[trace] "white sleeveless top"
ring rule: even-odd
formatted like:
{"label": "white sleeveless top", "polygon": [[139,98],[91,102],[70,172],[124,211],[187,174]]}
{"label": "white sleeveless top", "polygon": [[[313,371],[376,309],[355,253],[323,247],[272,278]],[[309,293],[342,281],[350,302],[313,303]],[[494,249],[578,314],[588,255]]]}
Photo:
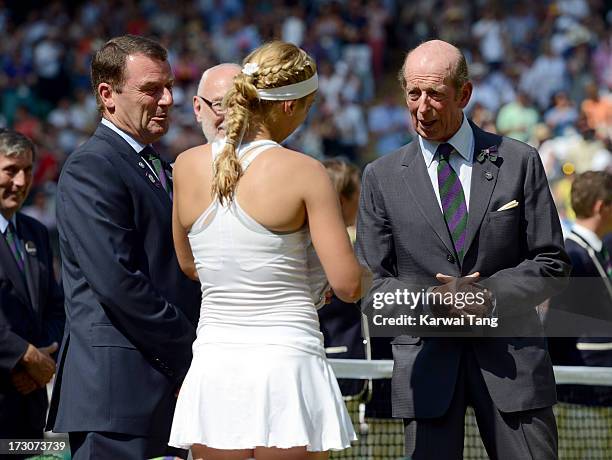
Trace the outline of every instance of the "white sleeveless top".
{"label": "white sleeveless top", "polygon": [[[193,346],[194,356],[198,351],[199,346],[206,343],[263,344],[287,346],[309,353],[324,356],[323,340],[309,281],[309,247],[312,248],[308,227],[289,233],[279,233],[268,230],[245,212],[235,197],[232,202],[222,205],[216,199],[194,223],[188,235],[202,289],[202,301],[196,341]],[[244,172],[260,153],[279,144],[269,140],[261,140],[245,144],[239,148],[238,153]],[[212,144],[213,163],[225,144],[223,139]]]}

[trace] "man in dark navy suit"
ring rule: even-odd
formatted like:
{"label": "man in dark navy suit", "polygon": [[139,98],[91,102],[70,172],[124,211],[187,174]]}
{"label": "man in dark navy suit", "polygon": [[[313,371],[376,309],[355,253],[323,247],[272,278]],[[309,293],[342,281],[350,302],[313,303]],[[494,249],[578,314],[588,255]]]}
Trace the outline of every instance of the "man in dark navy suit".
{"label": "man in dark navy suit", "polygon": [[[568,289],[562,294],[552,299],[547,319],[547,332],[552,336],[549,345],[553,362],[560,365],[599,366],[612,366],[612,265],[610,240],[606,241],[605,235],[612,233],[612,174],[601,171],[589,171],[577,176],[572,184],[571,201],[577,219],[565,242],[565,246],[572,263],[572,276]],[[566,402],[612,406],[612,391],[606,386],[588,387],[581,385],[561,385],[558,390],[559,399]]]}
{"label": "man in dark navy suit", "polygon": [[18,212],[28,194],[32,181],[32,169],[35,152],[35,146],[28,138],[16,132],[2,129],[0,133],[0,439],[31,438],[42,439],[46,412],[48,404],[46,386],[55,372],[55,363],[51,355],[55,352],[62,337],[65,318],[62,293],[54,277],[49,237],[43,224]]}
{"label": "man in dark navy suit", "polygon": [[109,40],[94,56],[91,67],[92,84],[103,119],[93,136],[70,156],[63,169],[58,186],[57,208],[67,319],[48,424],[55,431],[69,433],[73,458],[143,459],[170,454],[185,455],[167,446],[178,387],[190,364],[200,297],[199,284],[185,277],[178,265],[173,247],[171,226],[172,198],[171,170],[150,145],[167,133],[172,99],[173,74],[164,48],[148,38],[128,35]]}

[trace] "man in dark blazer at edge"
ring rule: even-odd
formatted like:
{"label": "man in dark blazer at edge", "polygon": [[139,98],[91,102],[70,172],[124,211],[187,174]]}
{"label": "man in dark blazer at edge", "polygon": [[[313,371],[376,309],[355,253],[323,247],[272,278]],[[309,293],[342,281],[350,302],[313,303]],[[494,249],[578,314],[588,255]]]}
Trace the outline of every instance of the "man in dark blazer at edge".
{"label": "man in dark blazer at edge", "polygon": [[199,284],[185,277],[178,265],[173,246],[171,225],[172,197],[171,170],[150,146],[167,132],[172,99],[173,76],[164,47],[148,38],[128,35],[109,40],[94,56],[91,66],[92,84],[103,119],[93,136],[70,155],[62,171],[57,191],[57,208],[67,320],[47,427],[57,432],[68,432],[73,456],[76,460],[93,458],[140,459],[172,454],[183,456],[187,454],[167,446],[178,387],[190,364],[200,299]]}
{"label": "man in dark blazer at edge", "polygon": [[32,182],[32,169],[36,151],[34,144],[24,135],[10,130],[0,129],[0,439],[42,439],[48,403],[46,387],[55,370],[55,362],[52,357],[62,339],[65,318],[63,296],[54,276],[49,236],[44,225],[32,218],[18,212],[28,195]]}
{"label": "man in dark blazer at edge", "polygon": [[466,405],[474,406],[480,432],[490,459],[553,459],[557,457],[557,430],[552,408],[556,401],[554,374],[535,306],[565,286],[570,266],[564,250],[559,221],[537,150],[517,141],[485,132],[466,120],[463,111],[472,93],[465,58],[459,50],[446,42],[436,40],[424,43],[408,53],[399,77],[418,138],[403,148],[368,165],[364,171],[357,229],[357,248],[359,256],[375,275],[372,289],[362,302],[370,316],[375,294],[400,290],[450,292],[457,286],[485,300],[460,310],[451,305],[420,303],[414,311],[394,300],[383,307],[384,316],[423,315],[459,317],[462,311],[481,317],[491,315],[493,308],[505,330],[483,329],[482,337],[461,338],[446,336],[414,337],[416,330],[404,326],[393,342],[394,366],[392,385],[393,416],[404,418],[406,454],[414,459],[462,459]]}
{"label": "man in dark blazer at edge", "polygon": [[[554,364],[581,366],[612,366],[612,257],[612,241],[606,241],[606,235],[612,235],[612,174],[604,171],[588,171],[576,176],[572,184],[571,203],[577,219],[565,241],[565,246],[573,267],[569,286],[562,294],[551,299],[546,321],[551,357]],[[571,403],[604,406],[612,406],[612,389],[608,386],[562,385],[557,389],[559,400]]]}

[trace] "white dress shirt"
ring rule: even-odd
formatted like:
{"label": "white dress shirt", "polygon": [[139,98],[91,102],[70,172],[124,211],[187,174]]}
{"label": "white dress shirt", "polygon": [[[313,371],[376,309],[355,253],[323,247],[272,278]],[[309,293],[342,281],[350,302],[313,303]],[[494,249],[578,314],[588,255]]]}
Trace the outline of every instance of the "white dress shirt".
{"label": "white dress shirt", "polygon": [[[143,144],[133,138],[128,134],[117,127],[110,121],[102,117],[101,123],[121,136],[139,155],[146,146],[146,144]],[[159,178],[155,170],[149,163],[148,159],[141,156],[145,163],[153,174],[159,181]]]}
{"label": "white dress shirt", "polygon": [[133,138],[128,134],[117,127],[110,121],[102,117],[101,123],[115,132],[125,140],[136,152],[136,153],[140,153],[147,145],[139,142]]}
{"label": "white dress shirt", "polygon": [[[467,119],[464,114],[462,124],[457,132],[447,141],[460,155],[452,154],[449,160],[451,166],[458,176],[460,180],[463,190],[467,208],[469,213],[470,192],[472,169],[475,141],[473,131]],[[429,141],[419,136],[419,143],[425,162],[429,176],[441,211],[442,211],[442,206],[439,192],[437,171],[438,159],[435,155],[437,148],[442,142]]]}
{"label": "white dress shirt", "polygon": [[597,252],[601,252],[603,247],[603,243],[601,239],[591,230],[577,223],[576,222],[572,228],[572,231],[583,239],[590,246]]}
{"label": "white dress shirt", "polygon": [[[0,216],[0,233],[3,234],[5,233],[7,228],[9,224],[9,220],[7,220],[1,213]],[[15,229],[16,229],[17,225],[16,224],[16,218],[14,214],[10,221],[12,222]]]}

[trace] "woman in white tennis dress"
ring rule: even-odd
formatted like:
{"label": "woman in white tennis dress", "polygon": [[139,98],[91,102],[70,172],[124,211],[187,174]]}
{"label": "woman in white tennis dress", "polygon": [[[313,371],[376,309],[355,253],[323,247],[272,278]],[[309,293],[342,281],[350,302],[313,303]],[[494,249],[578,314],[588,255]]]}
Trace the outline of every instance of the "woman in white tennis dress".
{"label": "woman in white tennis dress", "polygon": [[174,232],[177,254],[184,272],[202,283],[202,304],[191,366],[179,393],[169,445],[191,449],[195,459],[326,459],[327,451],[348,448],[355,434],[334,375],[326,359],[309,278],[309,246],[313,243],[335,295],[352,303],[361,293],[361,269],[352,251],[344,226],[336,193],[321,163],[278,145],[303,122],[315,97],[317,79],[315,62],[302,50],[284,42],[272,42],[250,53],[227,98],[226,138],[198,151],[185,151],[174,165]]}

